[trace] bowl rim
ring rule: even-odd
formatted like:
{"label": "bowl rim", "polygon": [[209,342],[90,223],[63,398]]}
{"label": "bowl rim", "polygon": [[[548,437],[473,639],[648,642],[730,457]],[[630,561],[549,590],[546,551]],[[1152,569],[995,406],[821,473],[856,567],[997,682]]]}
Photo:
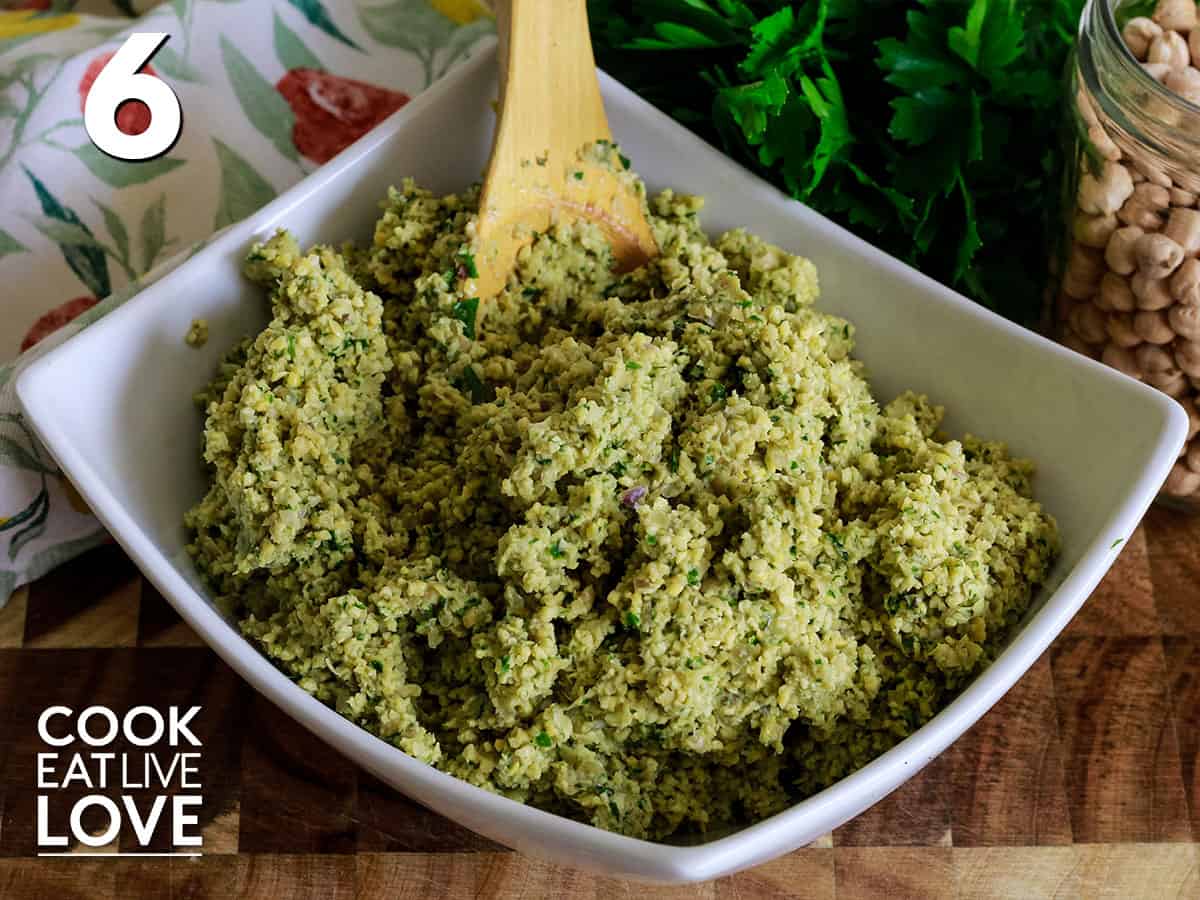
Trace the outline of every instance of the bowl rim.
{"label": "bowl rim", "polygon": [[846,821],[845,808],[855,807],[852,817],[893,791],[954,742],[1012,687],[1064,628],[1100,580],[1150,504],[1184,441],[1188,421],[1182,407],[1165,395],[997,316],[877,249],[789,197],[672,120],[603,72],[600,79],[606,103],[621,102],[662,130],[688,140],[715,170],[734,168],[766,202],[790,204],[793,212],[841,233],[841,239],[943,301],[960,305],[1012,341],[1040,342],[1112,384],[1142,391],[1145,401],[1160,409],[1162,425],[1152,454],[1094,540],[1034,612],[1011,635],[1003,651],[934,717],[886,752],[829,787],[765,819],[704,843],[677,845],[623,836],[500,796],[421,762],[348,720],[292,682],[189,584],[171,559],[111,493],[78,444],[72,442],[53,414],[52,390],[55,371],[87,342],[101,341],[128,318],[140,315],[151,293],[168,290],[179,279],[245,245],[276,220],[337,179],[352,179],[356,162],[404,136],[407,123],[494,61],[494,40],[383,123],[255,213],[212,237],[198,253],[95,323],[30,363],[15,379],[16,394],[30,424],[111,535],[206,644],[257,691],[334,748],[374,773],[396,768],[424,788],[454,797],[457,808],[469,807],[493,821],[522,820],[524,827],[551,834],[582,863],[612,871],[612,859],[652,880],[679,882],[707,880],[765,861],[798,846],[789,836],[807,822],[825,823],[820,834]]}

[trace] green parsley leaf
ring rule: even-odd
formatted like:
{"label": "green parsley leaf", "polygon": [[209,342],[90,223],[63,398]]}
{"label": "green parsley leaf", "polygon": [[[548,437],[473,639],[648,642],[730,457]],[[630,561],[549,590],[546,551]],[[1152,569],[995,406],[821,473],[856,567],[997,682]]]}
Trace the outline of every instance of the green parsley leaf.
{"label": "green parsley leaf", "polygon": [[452,316],[464,324],[464,334],[468,339],[475,340],[475,326],[479,301],[478,296],[455,301],[452,306]]}
{"label": "green parsley leaf", "polygon": [[[864,3],[859,0],[816,0],[786,4],[777,0],[659,0],[645,3],[589,0],[589,16],[598,63],[635,91],[787,192],[878,246],[1017,321],[1036,322],[1047,271],[1041,264],[1058,240],[1061,218],[1058,206],[1066,163],[1060,140],[1062,77],[1084,0],[923,0],[915,4]],[[1123,6],[1118,18],[1147,10],[1151,1]]]}
{"label": "green parsley leaf", "polygon": [[473,404],[489,402],[495,399],[494,390],[489,386],[484,384],[472,366],[467,366],[463,371],[461,379],[454,384],[456,388],[469,396]]}

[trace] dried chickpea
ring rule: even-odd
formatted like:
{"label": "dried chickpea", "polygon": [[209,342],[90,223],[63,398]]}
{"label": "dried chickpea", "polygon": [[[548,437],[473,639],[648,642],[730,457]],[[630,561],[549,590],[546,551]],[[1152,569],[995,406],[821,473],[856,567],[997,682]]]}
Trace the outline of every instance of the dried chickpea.
{"label": "dried chickpea", "polygon": [[1102,276],[1098,294],[1095,299],[1096,304],[1101,308],[1109,311],[1128,312],[1133,311],[1136,307],[1136,299],[1127,279],[1111,271]]}
{"label": "dried chickpea", "polygon": [[1200,104],[1200,71],[1190,65],[1183,68],[1170,70],[1162,83],[1171,91],[1182,98],[1194,104]]}
{"label": "dried chickpea", "polygon": [[1073,230],[1075,239],[1085,246],[1104,250],[1109,239],[1119,224],[1114,214],[1092,216],[1081,212],[1076,215]]}
{"label": "dried chickpea", "polygon": [[1068,327],[1064,331],[1061,342],[1066,347],[1076,352],[1094,359],[1097,354],[1097,348],[1088,344]]}
{"label": "dried chickpea", "polygon": [[1169,284],[1170,295],[1178,302],[1187,305],[1200,305],[1200,260],[1193,258],[1185,261],[1171,278]]}
{"label": "dried chickpea", "polygon": [[1187,42],[1180,34],[1174,31],[1166,31],[1153,38],[1150,43],[1146,58],[1149,63],[1164,63],[1172,69],[1178,69],[1187,66],[1190,61],[1190,53]]}
{"label": "dried chickpea", "polygon": [[1200,212],[1194,209],[1186,208],[1174,208],[1170,211],[1163,235],[1177,243],[1182,249],[1185,256],[1194,256],[1200,249]]}
{"label": "dried chickpea", "polygon": [[1088,126],[1088,138],[1099,154],[1106,159],[1112,161],[1117,161],[1121,159],[1122,153],[1119,147],[1099,124]]}
{"label": "dried chickpea", "polygon": [[1200,486],[1200,475],[1190,470],[1186,465],[1177,462],[1172,468],[1163,485],[1163,489],[1167,494],[1178,497],[1186,497],[1195,493]]}
{"label": "dried chickpea", "polygon": [[1063,291],[1075,299],[1088,299],[1097,292],[1104,272],[1103,258],[1098,250],[1084,246],[1077,242],[1072,245],[1068,258],[1062,285]]}
{"label": "dried chickpea", "polygon": [[[1146,373],[1144,377],[1145,382],[1170,396],[1177,399],[1183,396],[1189,389],[1188,379],[1178,369],[1173,372]],[[1141,346],[1153,346],[1144,344]]]}
{"label": "dried chickpea", "polygon": [[1151,41],[1162,34],[1163,28],[1149,17],[1139,16],[1130,19],[1122,30],[1122,36],[1126,45],[1138,61],[1145,61]]}
{"label": "dried chickpea", "polygon": [[1124,224],[1139,227],[1146,231],[1156,232],[1162,228],[1163,220],[1158,210],[1130,196],[1117,212],[1118,219]]}
{"label": "dried chickpea", "polygon": [[1135,355],[1138,365],[1142,371],[1148,374],[1170,374],[1174,375],[1181,374],[1171,354],[1161,346],[1150,344],[1143,344],[1137,348]]}
{"label": "dried chickpea", "polygon": [[1200,431],[1200,416],[1195,405],[1195,398],[1190,397],[1178,401],[1183,407],[1188,417],[1189,425],[1187,435],[1187,440],[1190,441],[1194,439]]}
{"label": "dried chickpea", "polygon": [[1151,311],[1163,309],[1173,304],[1173,299],[1169,289],[1169,281],[1162,279],[1149,277],[1139,271],[1131,278],[1131,289],[1136,299],[1138,309]]}
{"label": "dried chickpea", "polygon": [[1129,376],[1140,380],[1141,376],[1132,352],[1128,349],[1110,343],[1104,349],[1101,356],[1101,362]]}
{"label": "dried chickpea", "polygon": [[1113,232],[1105,249],[1105,262],[1110,270],[1119,275],[1130,275],[1135,271],[1137,264],[1134,248],[1138,239],[1146,232],[1140,227],[1132,225],[1128,225],[1117,229]]}
{"label": "dried chickpea", "polygon": [[1195,3],[1191,0],[1159,0],[1151,17],[1152,21],[1161,27],[1164,31],[1185,32],[1191,31],[1197,25],[1197,13]]}
{"label": "dried chickpea", "polygon": [[1180,337],[1190,341],[1200,341],[1200,306],[1176,304],[1169,308],[1167,315],[1169,324],[1176,334]]}
{"label": "dried chickpea", "polygon": [[1144,182],[1135,186],[1131,197],[1139,203],[1158,212],[1166,210],[1170,204],[1170,190],[1162,185],[1150,182]]}
{"label": "dried chickpea", "polygon": [[1081,303],[1076,305],[1069,315],[1068,322],[1075,333],[1087,343],[1097,345],[1104,343],[1107,337],[1107,333],[1105,325],[1105,315],[1091,303]]}
{"label": "dried chickpea", "polygon": [[1142,343],[1143,339],[1134,328],[1134,315],[1130,313],[1115,313],[1107,315],[1105,323],[1106,330],[1113,344],[1124,349],[1132,349]]}
{"label": "dried chickpea", "polygon": [[1174,342],[1172,350],[1175,361],[1179,367],[1189,378],[1200,379],[1200,342],[1195,342],[1185,339],[1179,339]]}
{"label": "dried chickpea", "polygon": [[1133,329],[1143,340],[1153,344],[1166,344],[1171,342],[1176,336],[1168,321],[1165,313],[1160,310],[1143,310],[1134,314]]}
{"label": "dried chickpea", "polygon": [[1182,262],[1184,257],[1184,248],[1165,234],[1144,234],[1135,244],[1135,254],[1138,263],[1139,273],[1153,279],[1162,279],[1170,276]]}
{"label": "dried chickpea", "polygon": [[1173,69],[1165,63],[1154,63],[1144,62],[1142,65],[1143,70],[1152,78],[1160,83],[1164,83],[1166,77]]}
{"label": "dried chickpea", "polygon": [[1105,215],[1116,213],[1126,202],[1133,193],[1134,187],[1130,173],[1124,166],[1108,160],[1103,166],[1098,176],[1086,172],[1081,178],[1078,193],[1078,206],[1083,212],[1095,215]]}
{"label": "dried chickpea", "polygon": [[1200,473],[1200,442],[1193,440],[1189,444],[1185,453],[1184,459],[1186,467],[1193,472]]}

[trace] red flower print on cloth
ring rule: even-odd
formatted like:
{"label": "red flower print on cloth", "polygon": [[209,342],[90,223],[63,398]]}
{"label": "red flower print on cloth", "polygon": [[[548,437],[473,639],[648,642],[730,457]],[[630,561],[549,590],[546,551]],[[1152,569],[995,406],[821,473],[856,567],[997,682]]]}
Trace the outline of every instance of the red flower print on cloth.
{"label": "red flower print on cloth", "polygon": [[41,316],[33,323],[20,344],[20,351],[25,351],[96,304],[99,299],[89,296],[82,296],[62,303]]}
{"label": "red flower print on cloth", "polygon": [[[127,135],[136,135],[142,133],[149,127],[151,115],[149,107],[140,100],[129,100],[119,106],[116,117],[116,122],[119,129]],[[99,73],[115,54],[115,50],[98,56],[90,62],[78,86],[81,112],[87,96]],[[151,66],[145,65],[138,71],[150,74],[157,74]]]}
{"label": "red flower print on cloth", "polygon": [[286,73],[275,86],[294,112],[293,144],[302,155],[318,163],[324,163],[410,100],[407,94],[386,89],[362,82],[310,69],[296,68]]}

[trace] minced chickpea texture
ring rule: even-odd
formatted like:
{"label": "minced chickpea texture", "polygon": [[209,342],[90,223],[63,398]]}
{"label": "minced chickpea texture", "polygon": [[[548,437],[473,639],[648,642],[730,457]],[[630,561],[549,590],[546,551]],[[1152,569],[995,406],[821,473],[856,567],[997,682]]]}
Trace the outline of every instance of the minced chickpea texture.
{"label": "minced chickpea texture", "polygon": [[[1200,215],[1196,193],[1177,184],[1153,155],[1130,141],[1103,115],[1086,89],[1080,87],[1075,98],[1090,156],[1079,175],[1069,251],[1063,273],[1058,307],[1063,343],[1169,394],[1183,406],[1189,418],[1188,441],[1164,484],[1163,493],[1180,498],[1200,496],[1200,294]],[[1193,0],[1159,0],[1149,16],[1133,16],[1120,29],[1125,45],[1148,74],[1180,98],[1200,106],[1200,20]]]}
{"label": "minced chickpea texture", "polygon": [[522,251],[505,290],[483,303],[470,295],[477,188],[439,198],[407,181],[388,196],[370,247],[303,249],[285,232],[252,249],[245,268],[270,300],[270,324],[234,348],[201,398],[209,492],[187,516],[191,556],[218,602],[235,614],[245,635],[299,686],[393,746],[472,784],[605,829],[650,839],[750,823],[780,811],[861,767],[929,720],[997,654],[1047,576],[1060,545],[1054,521],[1031,496],[1032,465],[986,439],[940,435],[941,409],[911,392],[879,405],[853,352],[854,325],[817,309],[818,274],[813,264],[738,229],[711,239],[700,228],[701,199],[665,191],[646,204],[661,255],[634,272],[614,274],[610,249],[594,224],[558,224]]}

